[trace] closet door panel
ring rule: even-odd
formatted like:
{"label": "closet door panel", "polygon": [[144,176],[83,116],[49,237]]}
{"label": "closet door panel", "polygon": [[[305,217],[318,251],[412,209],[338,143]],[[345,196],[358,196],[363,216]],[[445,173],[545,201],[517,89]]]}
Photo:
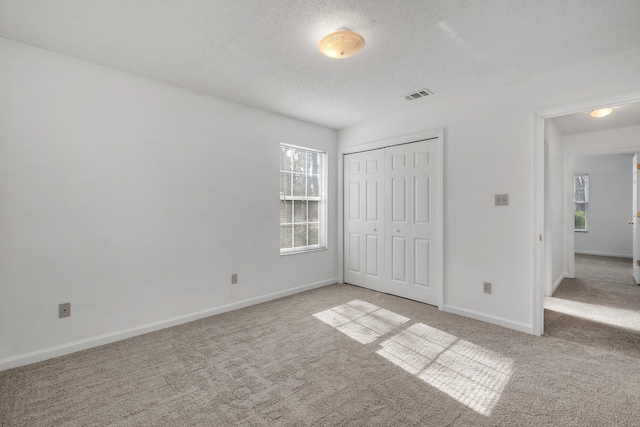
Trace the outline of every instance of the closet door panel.
{"label": "closet door panel", "polygon": [[431,250],[431,241],[427,239],[414,238],[414,257],[413,261],[415,282],[416,286],[430,287],[430,272]]}
{"label": "closet door panel", "polygon": [[344,157],[345,164],[344,168],[345,232],[344,236],[345,252],[345,282],[356,285],[376,290],[382,290],[381,284],[384,274],[384,240],[383,236],[384,224],[384,185],[383,170],[384,150],[380,149],[361,153],[349,154]]}
{"label": "closet door panel", "polygon": [[434,305],[438,305],[438,290],[435,285],[438,281],[437,272],[437,267],[439,260],[439,228],[438,207],[439,197],[438,192],[439,186],[438,155],[438,144],[434,141],[425,141],[416,144],[412,149],[412,166],[410,174],[413,185],[412,199],[414,207],[411,218],[411,237],[413,241],[412,268],[414,273],[410,298]]}
{"label": "closet door panel", "polygon": [[380,264],[379,260],[380,256],[379,249],[381,245],[380,239],[378,235],[367,235],[366,250],[366,275],[375,278],[379,278],[379,268]]}
{"label": "closet door panel", "polygon": [[431,304],[437,304],[438,298],[437,291],[433,285],[434,247],[438,247],[434,240],[437,236],[437,229],[434,222],[434,206],[438,204],[434,190],[437,178],[434,174],[433,162],[435,158],[434,148],[438,145],[432,141],[421,141],[386,148],[386,163],[385,178],[390,198],[387,202],[387,211],[386,236],[387,242],[391,242],[387,251],[387,265],[392,273],[386,284],[386,292]]}
{"label": "closet door panel", "polygon": [[349,233],[349,254],[348,271],[351,273],[357,274],[361,273],[360,266],[360,243],[361,233]]}
{"label": "closet door panel", "polygon": [[391,238],[391,256],[392,258],[391,263],[392,267],[391,272],[392,270],[391,281],[406,284],[407,280],[407,237],[393,236]]}
{"label": "closet door panel", "polygon": [[385,179],[389,197],[386,201],[387,217],[385,238],[387,243],[386,263],[391,274],[387,277],[385,292],[409,298],[412,279],[411,263],[412,255],[410,228],[410,217],[412,212],[411,197],[413,184],[410,179],[411,155],[410,144],[385,148],[385,154],[386,160]]}

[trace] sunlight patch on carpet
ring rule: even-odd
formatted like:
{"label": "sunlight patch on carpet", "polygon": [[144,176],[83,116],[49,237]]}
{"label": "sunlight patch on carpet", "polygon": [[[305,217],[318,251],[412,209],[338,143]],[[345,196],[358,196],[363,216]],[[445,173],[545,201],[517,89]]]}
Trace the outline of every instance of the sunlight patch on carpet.
{"label": "sunlight patch on carpet", "polygon": [[361,300],[354,300],[350,302],[315,314],[313,316],[362,344],[367,344],[372,342],[401,325],[409,321],[410,319]]}
{"label": "sunlight patch on carpet", "polygon": [[631,310],[570,300],[553,297],[545,297],[544,302],[544,309],[553,311],[588,320],[599,323],[620,327],[637,331],[640,331],[640,317],[637,310]]}
{"label": "sunlight patch on carpet", "polygon": [[[443,331],[421,323],[416,323],[380,343],[380,349],[375,353],[482,415],[489,416],[499,399],[513,372],[513,360],[500,354],[464,340]],[[399,328],[411,319],[361,300],[356,300],[315,314],[313,316],[362,344],[369,344]]]}
{"label": "sunlight patch on carpet", "polygon": [[513,361],[497,353],[466,341],[424,324],[417,323],[380,344],[382,348],[376,353],[482,415],[488,416],[500,397],[513,372]]}

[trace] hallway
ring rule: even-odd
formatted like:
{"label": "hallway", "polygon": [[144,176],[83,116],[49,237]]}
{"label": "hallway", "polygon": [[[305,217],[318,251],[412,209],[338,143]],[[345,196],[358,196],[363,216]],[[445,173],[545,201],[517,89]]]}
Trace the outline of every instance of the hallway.
{"label": "hallway", "polygon": [[617,351],[635,357],[640,357],[640,286],[635,284],[632,275],[632,260],[625,258],[617,258],[576,254],[576,278],[563,280],[551,297],[545,297],[544,307],[545,325],[544,335],[558,338],[595,347]]}

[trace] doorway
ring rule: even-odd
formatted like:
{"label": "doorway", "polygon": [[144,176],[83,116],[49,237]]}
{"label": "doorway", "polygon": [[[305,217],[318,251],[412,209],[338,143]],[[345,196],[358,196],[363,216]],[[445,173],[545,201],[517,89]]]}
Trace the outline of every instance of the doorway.
{"label": "doorway", "polygon": [[[631,249],[631,226],[627,224],[631,213],[631,154],[626,154],[640,149],[640,103],[618,103],[612,102],[614,113],[619,112],[616,119],[598,129],[604,122],[588,122],[591,109],[584,106],[576,113],[562,115],[559,111],[538,116],[539,132],[537,143],[540,150],[538,160],[542,179],[536,192],[544,208],[538,210],[538,226],[545,238],[543,243],[537,247],[534,266],[539,275],[534,282],[534,334],[558,334],[559,317],[577,319],[597,324],[603,328],[618,327],[628,339],[628,333],[634,333],[635,321],[627,318],[626,327],[596,316],[589,317],[588,304],[604,307],[606,301],[611,302],[613,310],[630,310],[623,304],[614,308],[615,290],[619,277],[630,276],[629,271],[632,265],[630,257]],[[597,165],[607,159],[625,163],[625,173],[629,174],[628,192],[619,187],[608,191],[625,193],[629,207],[612,220],[617,228],[618,235],[628,236],[628,241],[621,245],[622,238],[609,247],[585,246],[589,239],[592,245],[598,238],[615,232],[605,230],[601,223],[595,228],[574,232],[579,202],[574,196],[574,175],[582,175],[582,182],[595,179],[584,168],[583,160],[588,158]],[[568,310],[558,305],[558,301],[544,300],[552,296],[561,296],[572,307]],[[592,290],[600,299],[589,302],[587,293],[572,295],[572,291]],[[587,127],[582,129],[571,126],[581,123],[571,120],[579,117]],[[599,270],[608,271],[606,280],[593,273]],[[628,295],[619,300],[627,303],[635,300],[633,296]],[[583,324],[580,330],[593,331],[599,329]],[[623,292],[636,292],[635,288],[627,285]],[[549,316],[549,330],[544,325],[544,316]],[[636,308],[628,313],[636,314],[640,304],[639,299]],[[604,183],[601,175],[596,181],[599,186]],[[596,285],[599,281],[605,286],[598,291]],[[552,315],[543,308],[556,309]],[[624,122],[625,111],[632,112]],[[606,290],[613,292],[607,297]],[[617,320],[626,316],[618,315]]]}
{"label": "doorway", "polygon": [[[633,224],[629,224],[633,208],[633,169],[637,170],[632,153],[581,155],[572,156],[571,168],[567,173],[567,178],[572,178],[567,192],[572,193],[573,205],[567,205],[567,210],[573,213],[573,225],[574,254],[569,254],[575,266],[573,277],[564,277],[562,270],[550,293],[545,293],[544,303],[545,335],[604,349],[613,349],[640,358],[640,348],[636,345],[640,340],[640,288],[633,279]],[[583,134],[574,136],[575,142],[582,143],[587,135]],[[567,136],[569,144],[572,138]]]}

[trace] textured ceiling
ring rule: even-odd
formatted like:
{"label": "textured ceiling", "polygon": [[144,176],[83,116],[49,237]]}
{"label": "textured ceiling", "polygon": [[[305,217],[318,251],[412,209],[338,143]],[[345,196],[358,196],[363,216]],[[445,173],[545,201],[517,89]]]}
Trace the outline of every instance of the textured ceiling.
{"label": "textured ceiling", "polygon": [[610,115],[602,118],[593,118],[589,116],[589,111],[571,114],[550,119],[555,123],[560,131],[564,135],[569,135],[590,132],[609,130],[625,127],[634,126],[640,126],[640,103],[632,103],[624,105],[611,106],[613,110]]}
{"label": "textured ceiling", "polygon": [[[337,129],[382,115],[482,88],[491,88],[522,80],[549,70],[640,47],[640,1],[636,0],[432,0],[343,0],[339,1],[261,0],[0,0],[0,36],[179,86]],[[343,61],[326,58],[317,51],[317,43],[324,35],[344,26],[364,35],[367,47],[359,54]],[[424,87],[436,94],[425,99],[407,102],[401,97]]]}

